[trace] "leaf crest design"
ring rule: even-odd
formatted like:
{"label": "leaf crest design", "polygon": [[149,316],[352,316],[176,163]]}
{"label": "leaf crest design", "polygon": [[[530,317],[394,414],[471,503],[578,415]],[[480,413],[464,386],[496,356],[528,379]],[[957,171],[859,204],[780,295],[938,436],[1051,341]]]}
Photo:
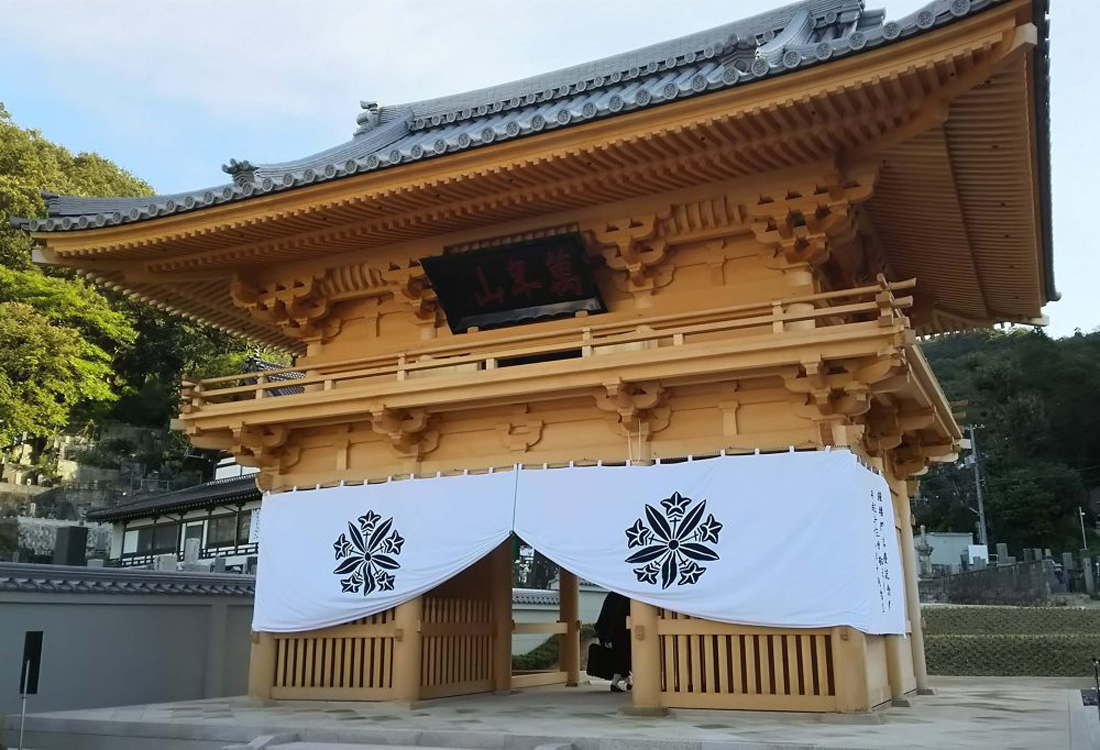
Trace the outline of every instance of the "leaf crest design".
{"label": "leaf crest design", "polygon": [[708,569],[697,563],[719,561],[721,556],[711,545],[716,545],[723,526],[712,514],[706,514],[706,521],[702,522],[707,506],[706,500],[695,501],[676,491],[659,503],[666,510],[663,515],[654,505],[644,504],[644,519],[638,518],[625,532],[628,550],[635,549],[623,562],[644,565],[632,569],[639,583],[657,585],[659,577],[661,588],[696,584]]}
{"label": "leaf crest design", "polygon": [[394,591],[397,577],[392,571],[398,571],[401,566],[397,558],[401,553],[405,540],[396,529],[392,517],[383,521],[381,515],[369,510],[354,521],[347,521],[347,534],[341,533],[332,545],[338,562],[332,573],[347,577],[340,578],[341,593],[349,593],[367,596],[376,591]]}

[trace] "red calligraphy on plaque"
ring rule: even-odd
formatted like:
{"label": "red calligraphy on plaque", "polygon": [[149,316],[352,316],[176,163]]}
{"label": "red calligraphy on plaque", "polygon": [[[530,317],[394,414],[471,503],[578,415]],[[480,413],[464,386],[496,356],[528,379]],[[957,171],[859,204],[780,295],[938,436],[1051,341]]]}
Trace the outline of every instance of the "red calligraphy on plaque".
{"label": "red calligraphy on plaque", "polygon": [[501,287],[491,288],[483,268],[477,267],[477,273],[481,286],[481,290],[475,293],[475,298],[479,307],[485,307],[492,302],[503,303],[504,297],[504,289]]}
{"label": "red calligraphy on plaque", "polygon": [[546,254],[546,266],[551,275],[551,291],[558,296],[563,296],[569,292],[579,296],[583,294],[583,282],[581,277],[575,273],[570,255],[566,250],[559,250]]}
{"label": "red calligraphy on plaque", "polygon": [[515,258],[508,259],[508,270],[513,282],[511,293],[513,297],[523,296],[530,299],[533,291],[542,288],[542,283],[535,279],[527,279],[526,274],[526,262]]}

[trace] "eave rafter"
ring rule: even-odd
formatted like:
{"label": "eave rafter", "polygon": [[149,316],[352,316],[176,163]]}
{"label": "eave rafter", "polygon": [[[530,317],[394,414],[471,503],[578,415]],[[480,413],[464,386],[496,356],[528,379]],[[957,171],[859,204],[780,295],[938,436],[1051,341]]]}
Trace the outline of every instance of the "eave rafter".
{"label": "eave rafter", "polygon": [[[826,158],[838,163],[842,172],[863,172],[892,144],[942,122],[953,101],[1035,44],[1035,29],[1005,6],[923,36],[862,54],[735,89],[422,162],[127,226],[37,235],[49,262],[75,266],[161,305],[286,349],[301,350],[303,340],[234,307],[228,286],[231,274],[259,263],[289,263],[515,221],[795,167]],[[222,286],[207,293],[196,293],[205,279],[220,280]],[[633,268],[631,283],[640,288],[653,284]],[[434,311],[425,307],[419,314],[431,320]]]}
{"label": "eave rafter", "polygon": [[[211,263],[210,251],[233,253],[257,244],[278,251],[277,243],[316,242],[328,246],[342,234],[372,234],[370,214],[394,220],[391,233],[450,214],[475,214],[484,211],[478,201],[523,203],[547,201],[559,186],[559,204],[546,203],[552,211],[585,201],[577,189],[563,190],[568,181],[599,170],[604,184],[581,186],[591,192],[608,191],[590,200],[606,203],[609,193],[623,193],[650,180],[666,181],[673,176],[653,171],[625,184],[611,171],[615,165],[650,162],[665,153],[693,183],[709,174],[717,179],[780,167],[823,151],[855,153],[865,144],[875,144],[913,119],[913,103],[932,96],[942,100],[951,81],[940,76],[971,66],[980,57],[986,64],[1004,53],[999,44],[1016,22],[1005,12],[997,24],[984,19],[988,33],[977,39],[967,29],[975,19],[956,24],[934,35],[939,44],[920,39],[739,89],[437,160],[179,216],[149,221],[132,227],[91,230],[65,235],[40,234],[59,254],[140,257],[170,242],[175,253],[195,256],[189,265]],[[549,187],[542,197],[516,195],[525,185]],[[699,154],[700,147],[720,152]],[[683,161],[694,152],[695,164]]]}

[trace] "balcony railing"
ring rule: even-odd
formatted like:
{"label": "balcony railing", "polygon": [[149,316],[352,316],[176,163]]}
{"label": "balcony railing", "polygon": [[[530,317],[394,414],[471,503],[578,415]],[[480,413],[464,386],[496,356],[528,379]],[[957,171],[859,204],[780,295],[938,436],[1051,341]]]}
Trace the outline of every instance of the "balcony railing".
{"label": "balcony railing", "polygon": [[[455,337],[447,342],[352,359],[197,380],[184,378],[181,392],[183,417],[205,406],[265,398],[282,398],[388,381],[394,383],[436,375],[467,376],[475,372],[567,359],[593,357],[617,352],[650,350],[730,337],[796,334],[855,323],[873,323],[887,328],[905,320],[903,310],[912,306],[912,297],[895,297],[895,292],[914,288],[915,280],[888,283],[882,278],[874,285],[764,302],[581,326],[572,329],[522,333],[506,336],[473,333]],[[288,393],[286,382],[292,378],[296,393]]]}

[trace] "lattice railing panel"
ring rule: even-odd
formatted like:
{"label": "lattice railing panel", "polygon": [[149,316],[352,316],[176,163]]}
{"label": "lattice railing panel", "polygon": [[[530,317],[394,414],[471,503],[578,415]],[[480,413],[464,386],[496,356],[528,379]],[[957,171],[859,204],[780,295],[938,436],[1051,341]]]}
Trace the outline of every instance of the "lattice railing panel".
{"label": "lattice railing panel", "polygon": [[394,613],[393,609],[336,627],[302,633],[275,634],[275,673],[272,691],[272,698],[380,700],[389,699],[393,684],[394,644],[395,640]]}
{"label": "lattice railing panel", "polygon": [[828,629],[782,630],[731,625],[693,618],[666,610],[659,610],[658,633],[660,645],[662,703],[667,706],[785,710],[834,710],[836,703],[832,634]]}
{"label": "lattice railing panel", "polygon": [[493,627],[491,617],[491,601],[487,598],[444,598],[425,595],[421,631],[421,697],[428,698],[488,691],[492,689],[492,649]]}

